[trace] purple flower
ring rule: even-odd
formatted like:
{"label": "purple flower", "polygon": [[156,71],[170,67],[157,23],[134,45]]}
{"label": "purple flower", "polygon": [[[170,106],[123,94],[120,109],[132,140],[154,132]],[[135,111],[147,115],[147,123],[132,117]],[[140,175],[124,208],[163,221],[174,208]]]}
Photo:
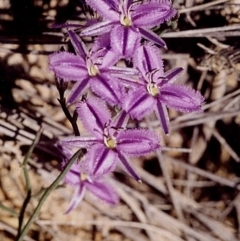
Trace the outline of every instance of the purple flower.
{"label": "purple flower", "polygon": [[133,169],[130,161],[127,156],[138,156],[147,154],[159,148],[160,146],[160,139],[155,132],[143,129],[122,129],[117,127],[114,118],[112,121],[110,113],[106,107],[104,102],[98,98],[94,97],[90,97],[87,101],[83,101],[78,104],[77,110],[81,120],[86,128],[92,136],[70,137],[62,139],[61,142],[63,145],[81,148],[87,148],[88,151],[84,159],[84,172],[88,174],[89,176],[94,178],[113,171],[117,164],[118,160],[120,160],[127,172],[137,180],[141,180],[140,179]]}
{"label": "purple flower", "polygon": [[115,52],[122,56],[131,57],[135,50],[140,44],[141,36],[146,39],[151,41],[163,47],[167,47],[165,43],[158,35],[151,31],[149,29],[171,19],[176,14],[176,10],[172,9],[172,4],[170,0],[150,0],[141,2],[132,0],[86,0],[87,4],[88,4],[103,17],[104,21],[93,25],[83,30],[81,34],[83,36],[96,36],[110,32],[111,46]]}
{"label": "purple flower", "polygon": [[110,54],[111,63],[109,62],[109,58],[104,57],[107,51],[107,47],[106,47],[108,39],[105,34],[97,39],[92,47],[91,51],[89,51],[81,40],[73,31],[69,30],[69,36],[75,51],[77,55],[66,52],[61,52],[50,55],[49,59],[50,69],[53,70],[57,77],[62,78],[66,81],[74,80],[76,82],[69,96],[68,101],[70,104],[74,102],[82,95],[86,92],[89,87],[91,87],[92,91],[111,104],[118,104],[120,100],[120,95],[118,79],[119,76],[124,78],[124,75],[133,75],[137,73],[136,70],[128,68],[122,68],[113,66],[119,58],[112,52]]}
{"label": "purple flower", "polygon": [[162,60],[156,47],[148,45],[146,45],[139,48],[136,52],[133,59],[135,67],[140,71],[142,75],[137,83],[131,83],[135,86],[136,84],[138,88],[134,88],[125,95],[122,106],[125,111],[133,118],[140,120],[146,115],[154,111],[159,119],[165,133],[169,133],[169,120],[166,106],[170,107],[183,112],[201,111],[201,106],[205,98],[198,92],[186,86],[177,85],[173,83],[177,78],[183,69],[181,68],[176,68],[164,73]]}
{"label": "purple flower", "polygon": [[65,177],[64,181],[65,183],[70,185],[75,188],[75,191],[71,201],[69,207],[66,212],[67,213],[71,212],[82,200],[87,189],[89,191],[96,196],[101,200],[111,205],[117,204],[119,201],[119,197],[118,195],[110,185],[103,182],[101,177],[97,179],[93,179],[88,176],[82,172],[82,169],[80,163],[74,163],[73,165]]}

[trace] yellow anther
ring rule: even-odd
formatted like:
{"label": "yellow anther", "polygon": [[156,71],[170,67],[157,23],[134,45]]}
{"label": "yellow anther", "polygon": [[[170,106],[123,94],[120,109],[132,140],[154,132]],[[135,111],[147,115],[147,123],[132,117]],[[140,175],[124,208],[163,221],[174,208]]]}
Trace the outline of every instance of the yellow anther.
{"label": "yellow anther", "polygon": [[87,175],[84,173],[80,173],[80,179],[81,181],[85,181],[87,179]]}
{"label": "yellow anther", "polygon": [[98,75],[99,72],[97,66],[96,65],[92,65],[88,70],[89,75],[93,77]]}
{"label": "yellow anther", "polygon": [[159,94],[159,89],[156,87],[152,87],[151,90],[153,96],[155,96]]}
{"label": "yellow anther", "polygon": [[150,94],[155,97],[156,96],[159,94],[159,90],[157,86],[153,85],[149,85],[147,88],[147,89],[149,93]]}
{"label": "yellow anther", "polygon": [[116,147],[116,143],[115,140],[111,139],[108,139],[106,142],[106,143],[108,147],[108,148],[112,149]]}
{"label": "yellow anther", "polygon": [[128,27],[132,25],[132,22],[129,16],[121,16],[120,21],[123,26]]}
{"label": "yellow anther", "polygon": [[128,17],[124,17],[123,21],[125,26],[127,26],[127,27],[131,26],[132,23],[130,18]]}

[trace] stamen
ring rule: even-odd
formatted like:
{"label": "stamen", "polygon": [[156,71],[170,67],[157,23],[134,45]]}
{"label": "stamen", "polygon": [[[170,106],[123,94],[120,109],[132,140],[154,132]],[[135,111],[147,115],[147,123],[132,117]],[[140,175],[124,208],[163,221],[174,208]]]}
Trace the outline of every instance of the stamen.
{"label": "stamen", "polygon": [[87,179],[87,175],[84,173],[80,173],[80,179],[81,181],[85,181]]}
{"label": "stamen", "polygon": [[109,139],[108,138],[107,143],[108,148],[112,149],[116,147],[116,143],[115,140],[111,139]]}
{"label": "stamen", "polygon": [[120,18],[120,22],[123,26],[128,27],[132,25],[132,22],[129,16],[125,16],[123,14]]}
{"label": "stamen", "polygon": [[159,88],[154,84],[149,84],[148,83],[147,88],[148,93],[154,97],[156,97],[159,93]]}
{"label": "stamen", "polygon": [[114,138],[109,138],[108,136],[104,136],[104,143],[108,148],[113,149],[116,147],[116,142]]}
{"label": "stamen", "polygon": [[93,77],[98,75],[99,71],[97,66],[96,65],[92,65],[89,69],[88,67],[88,74]]}
{"label": "stamen", "polygon": [[110,149],[114,149],[116,147],[117,143],[115,138],[114,137],[114,133],[110,134],[110,130],[109,128],[105,128],[104,131],[104,136],[103,140],[105,145],[106,146]]}

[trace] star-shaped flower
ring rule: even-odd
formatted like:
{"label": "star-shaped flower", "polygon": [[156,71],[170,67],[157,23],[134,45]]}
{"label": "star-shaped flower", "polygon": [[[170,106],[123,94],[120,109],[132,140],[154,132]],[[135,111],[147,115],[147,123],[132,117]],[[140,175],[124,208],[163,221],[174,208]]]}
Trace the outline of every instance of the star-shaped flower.
{"label": "star-shaped flower", "polygon": [[118,104],[120,101],[119,83],[118,78],[119,76],[124,78],[125,75],[133,75],[138,72],[132,68],[123,68],[112,66],[117,62],[118,58],[112,51],[111,54],[111,63],[105,57],[108,50],[106,46],[108,38],[104,35],[95,40],[90,52],[76,33],[69,29],[68,33],[72,44],[77,55],[67,52],[60,52],[50,55],[49,60],[50,69],[53,70],[57,77],[64,79],[64,81],[68,81],[72,80],[76,82],[70,93],[68,100],[70,104],[74,102],[87,91],[90,86],[92,91],[111,104]]}
{"label": "star-shaped flower", "polygon": [[141,37],[151,41],[163,47],[166,47],[165,42],[156,34],[149,29],[171,19],[176,14],[176,10],[172,9],[172,4],[170,0],[153,0],[143,1],[140,4],[140,1],[128,0],[86,0],[87,4],[88,4],[103,17],[104,21],[98,23],[84,29],[81,34],[83,36],[96,36],[110,32],[111,46],[115,52],[124,57],[131,57],[135,50],[140,44]]}
{"label": "star-shaped flower", "polygon": [[173,83],[177,78],[183,69],[181,68],[176,68],[164,73],[162,60],[158,50],[155,46],[146,45],[139,48],[136,52],[133,59],[135,67],[140,71],[142,76],[140,77],[138,82],[132,83],[134,89],[126,94],[122,104],[123,109],[133,118],[140,120],[153,111],[155,112],[162,126],[165,133],[168,134],[169,130],[169,119],[166,107],[167,106],[183,112],[201,111],[201,106],[204,100],[204,98],[199,92],[194,90],[187,86],[179,85]]}
{"label": "star-shaped flower", "polygon": [[77,111],[84,125],[92,136],[71,137],[65,138],[61,140],[62,145],[78,147],[79,148],[87,148],[88,151],[84,159],[84,172],[94,178],[113,171],[116,166],[118,161],[120,161],[126,169],[127,172],[137,180],[141,180],[135,172],[128,157],[129,156],[138,156],[147,154],[159,148],[160,146],[160,137],[153,131],[142,129],[126,129],[116,128],[115,121],[111,119],[110,113],[106,107],[104,102],[98,98],[94,97],[90,97],[87,101],[83,101],[78,104]]}
{"label": "star-shaped flower", "polygon": [[[74,163],[69,171],[65,177],[64,182],[65,183],[75,188],[75,191],[68,208],[66,212],[67,213],[71,212],[82,200],[84,196],[86,189],[101,200],[111,205],[117,204],[119,202],[119,198],[118,194],[114,191],[113,187],[103,181],[103,177],[102,176],[96,179],[93,179],[88,176],[82,172],[81,163]],[[65,165],[66,161],[64,161]],[[70,155],[69,158],[71,157]]]}

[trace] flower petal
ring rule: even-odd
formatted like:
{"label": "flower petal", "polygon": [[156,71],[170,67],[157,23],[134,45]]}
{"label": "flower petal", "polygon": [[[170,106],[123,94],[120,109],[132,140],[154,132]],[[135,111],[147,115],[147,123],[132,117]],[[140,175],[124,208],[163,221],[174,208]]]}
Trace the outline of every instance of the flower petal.
{"label": "flower petal", "polygon": [[164,48],[167,49],[167,47],[165,41],[155,33],[153,31],[143,28],[139,28],[139,31],[143,38],[144,38],[155,43]]}
{"label": "flower petal", "polygon": [[104,68],[106,73],[108,70],[111,75],[111,71],[109,71],[109,68],[113,68],[115,67],[111,67],[117,63],[117,62],[121,57],[121,55],[115,51],[114,52],[111,48],[105,55],[102,60],[101,69],[101,71],[104,71]]}
{"label": "flower petal", "polygon": [[155,113],[158,119],[159,120],[165,134],[169,134],[169,118],[167,109],[165,105],[164,105],[160,103],[162,102],[158,101],[156,106],[155,109]]}
{"label": "flower petal", "polygon": [[132,56],[134,52],[140,44],[140,35],[138,31],[134,28],[130,27],[125,27],[121,25],[116,25],[112,28],[111,33],[111,46],[113,49],[115,51],[123,56],[127,58]]}
{"label": "flower petal", "polygon": [[[144,86],[144,84],[140,83],[143,81],[139,82],[139,77],[136,78],[136,77],[129,75],[131,76],[121,76],[121,77],[119,76],[117,77],[120,82],[122,86],[127,87],[127,89],[128,89],[132,90],[137,89]],[[125,89],[123,93],[126,93],[126,91]]]}
{"label": "flower petal", "polygon": [[76,101],[79,97],[83,95],[85,92],[90,86],[89,82],[89,78],[88,77],[86,78],[81,81],[77,81],[73,87],[68,98],[68,103],[71,104]]}
{"label": "flower petal", "polygon": [[153,70],[158,69],[161,75],[162,73],[163,75],[163,62],[158,48],[152,45],[146,45],[139,47],[136,52],[136,53],[133,58],[134,65],[142,74],[144,76]]}
{"label": "flower petal", "polygon": [[129,175],[133,177],[133,178],[139,182],[141,182],[141,180],[137,173],[135,172],[133,166],[132,168],[131,162],[125,155],[120,152],[119,151],[118,156],[120,160],[122,165]]}
{"label": "flower petal", "polygon": [[123,110],[122,110],[118,112],[116,116],[115,115],[111,123],[114,127],[119,128],[126,128],[129,118],[129,115]]}
{"label": "flower petal", "polygon": [[91,78],[90,84],[91,86],[92,91],[112,105],[119,104],[120,100],[120,94],[121,92],[119,90],[118,80],[112,76],[104,74],[98,75],[98,76]]}
{"label": "flower petal", "polygon": [[62,78],[66,80],[80,80],[80,81],[88,75],[85,62],[83,61],[81,57],[72,54],[67,52],[59,52],[61,53],[56,53],[49,56],[49,61],[50,69],[53,70],[57,77]]}
{"label": "flower petal", "polygon": [[168,106],[180,111],[184,112],[201,111],[201,106],[204,100],[204,97],[197,91],[196,91],[189,87],[172,84],[166,84],[161,87],[161,94],[159,95],[159,99],[160,101]]}
{"label": "flower petal", "polygon": [[113,22],[109,21],[103,21],[98,23],[97,23],[85,28],[81,33],[80,36],[96,36],[110,32],[111,29],[114,24]]}
{"label": "flower petal", "polygon": [[71,211],[77,207],[77,206],[82,200],[86,189],[82,183],[79,183],[79,185],[75,187],[75,192],[72,198],[69,206],[66,212],[64,213],[67,214],[71,212]]}
{"label": "flower petal", "polygon": [[94,144],[98,143],[98,141],[95,137],[81,136],[82,137],[76,136],[77,137],[73,136],[75,137],[69,137],[61,138],[60,141],[61,144],[72,147],[85,148],[87,148]]}
{"label": "flower petal", "polygon": [[135,77],[137,77],[139,73],[137,69],[133,68],[121,67],[115,66],[111,66],[113,67],[109,67],[108,70],[110,74],[115,76],[118,77],[133,76],[134,78],[134,75],[136,80],[137,78]]}
{"label": "flower petal", "polygon": [[168,70],[170,71],[165,72],[163,77],[166,81],[166,82],[170,83],[174,83],[182,72],[183,70],[183,68],[179,67],[176,68]]}
{"label": "flower petal", "polygon": [[80,56],[78,56],[68,52],[56,52],[58,53],[54,53],[49,56],[49,61],[50,67],[57,65],[64,65],[62,64],[69,65],[74,65],[85,66],[85,60]]}
{"label": "flower petal", "polygon": [[79,184],[80,178],[80,172],[81,166],[80,168],[80,163],[75,162],[72,166],[68,173],[66,175],[64,179],[64,183],[68,184],[72,186],[75,186]]}
{"label": "flower petal", "polygon": [[86,182],[85,184],[86,188],[101,200],[108,203],[108,204],[113,205],[117,204],[119,202],[119,198],[118,194],[114,191],[113,187],[105,183],[101,182],[97,182],[89,183],[91,182]]}
{"label": "flower petal", "polygon": [[159,25],[166,21],[170,20],[172,17],[176,15],[176,10],[172,8],[172,6],[171,1],[167,0],[162,0],[164,1],[156,1],[148,2],[144,4],[138,4],[134,5],[132,9],[133,11],[131,17],[132,15],[132,20],[135,26],[138,27],[144,27],[151,28],[155,26]]}
{"label": "flower petal", "polygon": [[104,34],[99,36],[95,39],[91,49],[91,52],[96,52],[100,50],[101,49],[106,49],[106,51],[110,49],[110,34],[108,33]]}
{"label": "flower petal", "polygon": [[142,129],[126,129],[128,130],[123,130],[118,132],[117,139],[117,149],[123,153],[128,155],[135,156],[145,155],[150,153],[160,147],[160,139],[158,135],[157,135],[155,131],[153,131]]}
{"label": "flower petal", "polygon": [[91,148],[87,153],[84,159],[84,163],[85,173],[89,175],[91,178],[96,179],[101,177],[106,174],[111,172],[115,169],[117,162],[117,153],[112,150],[108,148],[103,144],[99,143],[95,145],[91,147]]}
{"label": "flower petal", "polygon": [[146,115],[151,113],[153,111],[155,104],[156,106],[157,101],[154,97],[149,95],[145,88],[141,87],[138,88],[138,89],[131,91],[127,94],[123,100],[122,107],[130,116],[131,118],[135,119],[140,120],[146,116]]}
{"label": "flower petal", "polygon": [[114,21],[118,21],[119,17],[119,15],[117,11],[117,7],[114,3],[114,1],[108,0],[86,0],[86,2],[93,10],[98,12],[103,18],[108,19]]}
{"label": "flower petal", "polygon": [[77,55],[78,55],[85,59],[88,55],[88,51],[89,52],[85,45],[77,34],[71,30],[69,30],[68,33],[72,44]]}
{"label": "flower petal", "polygon": [[102,133],[106,123],[108,123],[111,117],[109,110],[108,110],[104,101],[96,97],[89,97],[86,101],[82,101],[77,104],[77,112],[86,129],[93,135],[98,139],[102,139],[103,138]]}

